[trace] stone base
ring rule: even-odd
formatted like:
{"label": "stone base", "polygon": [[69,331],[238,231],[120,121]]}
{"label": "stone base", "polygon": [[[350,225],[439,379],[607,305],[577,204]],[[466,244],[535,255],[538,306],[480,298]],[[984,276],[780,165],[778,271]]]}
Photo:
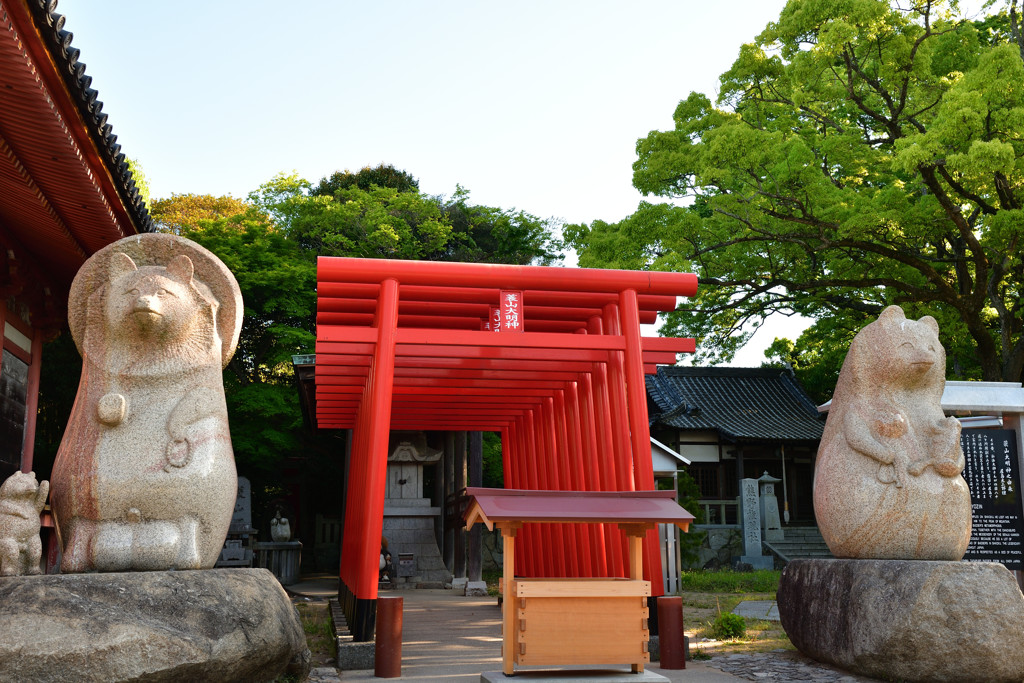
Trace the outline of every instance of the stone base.
{"label": "stone base", "polygon": [[853,672],[887,680],[950,682],[1020,682],[1024,676],[1024,599],[1012,574],[1000,564],[929,561],[816,559],[791,561],[784,570],[777,595],[781,622],[794,645],[807,656]]}
{"label": "stone base", "polygon": [[337,644],[337,653],[336,662],[337,668],[343,671],[366,670],[375,668],[375,641],[369,641],[356,642],[349,640],[343,641],[339,640]]}
{"label": "stone base", "polygon": [[301,678],[309,671],[310,655],[298,613],[274,576],[266,570],[241,568],[182,571],[0,577],[0,681],[66,681],[71,673],[80,682],[145,681],[269,681],[284,673]]}
{"label": "stone base", "polygon": [[755,570],[765,569],[770,570],[774,568],[774,556],[748,555],[744,555],[739,557],[734,565],[741,563],[748,564]]}
{"label": "stone base", "polygon": [[470,597],[485,597],[488,595],[486,582],[482,581],[470,581],[466,583],[465,596]]}
{"label": "stone base", "polygon": [[[650,662],[660,662],[660,635],[650,635],[648,643],[648,651],[650,658]],[[685,661],[691,661],[690,650],[690,645],[689,636],[683,636],[684,658]]]}

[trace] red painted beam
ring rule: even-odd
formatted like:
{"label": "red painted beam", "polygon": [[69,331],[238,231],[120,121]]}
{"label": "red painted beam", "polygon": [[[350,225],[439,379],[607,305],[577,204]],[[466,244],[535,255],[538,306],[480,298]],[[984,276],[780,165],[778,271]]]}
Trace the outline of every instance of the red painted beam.
{"label": "red painted beam", "polygon": [[[499,299],[500,288],[430,286],[400,285],[400,305],[410,302],[437,302],[494,305]],[[599,309],[608,303],[617,300],[618,292],[553,291],[548,290],[526,289],[523,297],[529,306],[544,307],[579,307]],[[318,311],[321,303],[339,299],[376,301],[380,285],[371,283],[331,282],[319,281],[318,286]],[[638,303],[642,311],[670,311],[675,309],[677,301],[676,295],[660,295],[638,294]]]}
{"label": "red painted beam", "polygon": [[455,287],[480,287],[505,289],[619,293],[625,289],[633,289],[638,293],[659,295],[692,296],[697,292],[697,278],[695,274],[652,271],[643,272],[605,269],[566,268],[535,266],[347,258],[320,256],[317,265],[317,282],[349,282],[380,283],[384,274],[406,285],[427,285]]}

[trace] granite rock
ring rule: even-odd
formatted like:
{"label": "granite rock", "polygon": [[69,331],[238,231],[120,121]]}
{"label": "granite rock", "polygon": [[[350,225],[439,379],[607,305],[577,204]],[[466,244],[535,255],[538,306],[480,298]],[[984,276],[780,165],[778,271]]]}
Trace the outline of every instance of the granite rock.
{"label": "granite rock", "polygon": [[1000,564],[931,561],[815,559],[791,561],[784,570],[777,594],[782,626],[795,646],[806,655],[856,673],[890,680],[982,683],[1024,680],[1024,599],[1011,573]]}
{"label": "granite rock", "polygon": [[62,572],[186,569],[210,568],[215,564],[231,521],[237,485],[221,372],[236,348],[242,315],[241,295],[233,275],[215,255],[187,239],[167,234],[141,234],[112,243],[92,256],[75,277],[69,297],[69,324],[84,362],[76,401],[53,467],[51,502],[63,538]]}
{"label": "granite rock", "polygon": [[34,472],[17,472],[5,480],[0,487],[0,575],[6,576],[39,574],[42,549],[40,535],[40,513],[45,505],[49,489],[49,482],[38,483]]}
{"label": "granite rock", "polygon": [[264,569],[220,569],[203,571],[113,573],[0,578],[0,680],[45,682],[184,681],[196,682],[267,681],[287,672],[301,680],[309,668],[310,657],[298,613],[272,574]]}
{"label": "granite rock", "polygon": [[816,460],[814,482],[814,509],[819,528],[832,553],[838,558],[954,560],[962,559],[971,535],[971,503],[969,490],[961,474],[964,464],[958,420],[944,415],[941,408],[946,355],[938,340],[938,324],[928,315],[918,321],[907,320],[901,308],[892,305],[855,336],[841,370]]}

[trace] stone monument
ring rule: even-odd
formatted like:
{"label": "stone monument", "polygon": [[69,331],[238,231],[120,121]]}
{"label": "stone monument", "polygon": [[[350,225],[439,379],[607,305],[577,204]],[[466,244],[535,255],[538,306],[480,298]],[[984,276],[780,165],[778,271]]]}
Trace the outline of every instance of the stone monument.
{"label": "stone monument", "polygon": [[[264,569],[211,569],[222,549],[235,506],[237,486],[221,373],[237,345],[242,313],[240,292],[232,274],[213,254],[187,239],[167,234],[144,234],[123,239],[92,255],[72,283],[69,303],[71,332],[83,358],[83,370],[75,404],[53,468],[51,502],[63,546],[62,575],[0,577],[0,680],[89,681],[184,680],[193,681],[268,681],[284,674],[303,681],[311,658],[296,610],[272,574]],[[31,515],[38,531],[38,508],[45,499],[45,485],[33,493]]]}
{"label": "stone monument", "polygon": [[890,680],[998,682],[1024,681],[1024,597],[1004,565],[960,563],[971,535],[971,499],[961,473],[965,462],[960,446],[958,421],[944,416],[941,406],[946,361],[934,319],[907,320],[901,308],[892,305],[855,336],[841,371],[816,461],[813,504],[821,532],[836,560],[793,560],[784,570],[777,595],[781,622],[794,645],[807,655],[854,672]]}
{"label": "stone monument", "polygon": [[42,551],[40,535],[40,513],[45,505],[50,485],[46,480],[38,484],[34,472],[16,472],[0,485],[0,576],[33,575],[41,573],[40,563]]}
{"label": "stone monument", "polygon": [[237,485],[221,373],[236,348],[242,317],[241,295],[233,275],[218,258],[195,243],[173,235],[145,234],[115,242],[93,255],[74,278],[69,297],[69,326],[84,363],[76,401],[54,464],[51,503],[63,539],[62,572],[213,568],[223,546],[233,510]]}
{"label": "stone monument", "polygon": [[762,555],[762,535],[761,508],[758,491],[758,480],[746,478],[740,482],[741,490],[743,546],[744,554],[738,558],[738,562],[749,565],[754,569],[773,569],[773,557]]}

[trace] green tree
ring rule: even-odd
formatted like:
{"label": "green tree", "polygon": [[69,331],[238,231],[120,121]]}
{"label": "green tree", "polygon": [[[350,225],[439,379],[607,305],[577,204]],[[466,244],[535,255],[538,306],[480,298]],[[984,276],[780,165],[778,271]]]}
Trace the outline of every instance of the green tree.
{"label": "green tree", "polygon": [[419,192],[419,182],[409,173],[397,169],[391,165],[381,164],[373,168],[368,166],[355,173],[348,170],[336,172],[327,178],[323,178],[315,188],[311,189],[310,194],[314,196],[326,196],[333,197],[338,190],[356,187],[368,192],[372,186],[385,187],[397,190],[401,192]]}
{"label": "green tree", "polygon": [[436,258],[442,260],[468,262],[483,262],[528,265],[549,265],[562,258],[562,254],[556,252],[553,234],[557,227],[556,223],[516,209],[505,209],[469,204],[469,191],[458,185],[456,191],[450,200],[440,199],[443,214],[451,224],[453,236],[445,252]]}
{"label": "green tree", "polygon": [[[249,195],[250,202],[271,217],[302,248],[317,255],[374,258],[463,261],[520,264],[549,264],[562,257],[555,249],[556,221],[541,219],[526,212],[469,204],[469,191],[459,186],[451,199],[423,194],[397,181],[389,185],[369,184],[366,190],[349,175],[344,183],[335,182],[341,173],[322,180],[318,187],[310,192],[310,183],[295,174],[280,174]],[[406,172],[387,167],[402,177],[412,178]],[[322,190],[328,186],[335,187],[331,193]]]}
{"label": "green tree", "polygon": [[701,283],[700,292],[669,319],[668,333],[698,336],[701,359],[729,358],[749,335],[738,332],[743,323],[757,323],[773,312],[798,313],[818,321],[803,342],[825,337],[836,319],[856,330],[890,304],[902,304],[912,316],[926,311],[939,317],[952,371],[989,380],[1020,380],[1024,363],[1021,244],[1024,191],[1024,65],[1006,9],[974,22],[961,19],[940,0],[892,3],[881,0],[792,0],[752,44],[744,45],[731,69],[722,75],[718,106],[696,92],[678,104],[672,131],[654,131],[638,142],[633,184],[646,195],[689,199],[687,206],[642,205],[634,215],[612,226],[600,222],[567,228],[567,241],[581,252],[580,265],[633,264],[650,269],[695,270]]}
{"label": "green tree", "polygon": [[126,162],[131,173],[134,182],[144,203],[148,205],[150,201],[150,189],[149,182],[140,163],[136,159],[126,158]]}
{"label": "green tree", "polygon": [[158,231],[179,234],[184,230],[197,227],[202,220],[213,220],[230,217],[245,213],[252,207],[244,200],[228,196],[219,196],[192,194],[173,194],[168,198],[159,198],[150,202],[150,210]]}

